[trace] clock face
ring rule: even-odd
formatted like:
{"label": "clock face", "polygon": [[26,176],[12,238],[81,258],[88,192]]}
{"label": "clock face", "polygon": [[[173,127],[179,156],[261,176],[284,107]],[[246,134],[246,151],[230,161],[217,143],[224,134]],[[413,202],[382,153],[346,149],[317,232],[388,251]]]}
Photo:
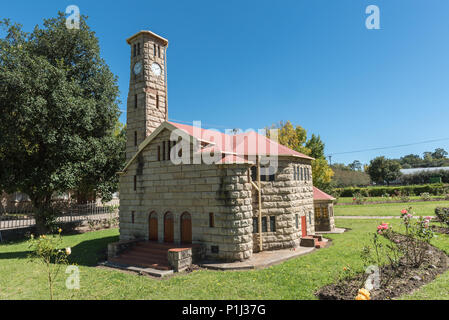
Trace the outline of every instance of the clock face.
{"label": "clock face", "polygon": [[134,66],[133,70],[135,75],[141,74],[140,73],[142,70],[142,64],[141,62],[137,62]]}
{"label": "clock face", "polygon": [[154,63],[151,65],[151,69],[154,75],[159,76],[160,76],[161,72],[161,67],[158,63]]}

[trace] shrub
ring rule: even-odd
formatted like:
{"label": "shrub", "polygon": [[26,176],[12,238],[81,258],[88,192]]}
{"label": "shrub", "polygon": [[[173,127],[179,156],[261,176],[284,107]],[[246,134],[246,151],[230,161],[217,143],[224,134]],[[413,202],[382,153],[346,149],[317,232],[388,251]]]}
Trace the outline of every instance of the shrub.
{"label": "shrub", "polygon": [[50,295],[50,299],[53,300],[53,286],[59,274],[62,265],[67,265],[68,261],[67,259],[71,252],[71,248],[62,248],[62,242],[61,229],[58,229],[58,236],[50,235],[42,235],[36,238],[32,234],[29,243],[29,247],[32,253],[31,253],[30,257],[35,258],[42,264],[45,266]]}
{"label": "shrub", "polygon": [[438,208],[435,208],[435,214],[440,222],[445,224],[449,226],[449,208],[440,207],[436,207]]}
{"label": "shrub", "polygon": [[429,201],[431,200],[431,196],[430,193],[426,192],[420,194],[421,199],[425,201]]}
{"label": "shrub", "polygon": [[429,217],[414,219],[410,211],[412,208],[401,210],[402,225],[405,226],[405,235],[394,231],[387,223],[382,223],[373,234],[372,245],[364,247],[361,253],[362,260],[364,261],[365,265],[374,264],[382,271],[387,266],[391,267],[393,272],[388,278],[382,280],[383,284],[387,285],[389,281],[401,271],[401,267],[412,268],[417,268],[421,266],[425,259],[429,244],[434,235],[432,229],[429,227],[431,218]]}
{"label": "shrub", "polygon": [[360,193],[356,193],[354,197],[353,198],[353,203],[358,204],[363,204],[365,203],[367,199]]}

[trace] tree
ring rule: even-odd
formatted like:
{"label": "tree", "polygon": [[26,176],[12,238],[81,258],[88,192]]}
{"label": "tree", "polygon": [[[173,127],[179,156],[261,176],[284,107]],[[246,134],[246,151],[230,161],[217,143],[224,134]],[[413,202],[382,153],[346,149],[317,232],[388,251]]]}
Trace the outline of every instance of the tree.
{"label": "tree", "polygon": [[309,156],[310,156],[316,159],[320,159],[325,158],[324,150],[325,146],[321,139],[319,135],[315,137],[315,134],[312,134],[311,138],[305,143],[305,147],[309,149],[310,149],[310,151]]}
{"label": "tree", "polygon": [[442,148],[438,148],[432,153],[432,157],[435,159],[445,159],[447,157],[448,153]]}
{"label": "tree", "polygon": [[399,178],[401,174],[400,169],[401,167],[399,161],[395,160],[387,159],[383,156],[371,160],[368,169],[368,173],[374,182],[382,184],[386,182],[389,185],[393,181]]}
{"label": "tree", "polygon": [[410,168],[416,167],[420,167],[418,166],[422,165],[422,160],[419,155],[414,154],[411,154],[401,157],[399,161],[400,161],[401,165],[405,168],[407,164]]}
{"label": "tree", "polygon": [[44,20],[43,28],[36,26],[31,33],[24,33],[20,24],[12,24],[8,19],[0,23],[7,33],[0,41],[0,124],[0,188],[8,192],[20,191],[28,194],[36,210],[35,214],[38,233],[46,232],[54,220],[55,214],[52,208],[51,200],[53,193],[79,189],[95,190],[101,197],[107,197],[116,188],[117,182],[116,172],[122,168],[124,161],[124,151],[123,136],[114,134],[120,112],[117,103],[118,93],[117,80],[100,56],[98,41],[86,22],[86,17],[81,17],[79,29],[67,29],[65,23],[65,15],[60,12],[57,17]]}
{"label": "tree", "polygon": [[279,124],[270,126],[273,129],[279,129],[278,140],[279,143],[288,147],[296,151],[310,156],[316,158],[312,162],[312,174],[313,182],[315,186],[326,191],[330,192],[332,177],[334,173],[329,166],[324,154],[324,148],[325,146],[320,137],[313,134],[309,140],[307,140],[307,133],[305,129],[298,125],[295,128],[290,121],[284,122],[281,121]]}
{"label": "tree", "polygon": [[350,164],[348,165],[351,170],[356,171],[361,171],[362,169],[362,164],[359,160],[355,160]]}

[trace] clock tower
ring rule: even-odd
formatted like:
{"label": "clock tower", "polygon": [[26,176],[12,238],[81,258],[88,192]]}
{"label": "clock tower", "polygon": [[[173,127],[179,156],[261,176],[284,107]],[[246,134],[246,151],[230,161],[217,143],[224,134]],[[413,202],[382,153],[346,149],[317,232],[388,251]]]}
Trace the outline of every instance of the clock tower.
{"label": "clock tower", "polygon": [[126,132],[127,136],[126,151],[126,159],[129,160],[135,153],[138,149],[139,144],[157,128],[162,123],[168,119],[167,100],[166,57],[166,51],[168,44],[168,40],[150,31],[141,31],[126,40],[131,48],[130,82],[127,103],[127,125]]}

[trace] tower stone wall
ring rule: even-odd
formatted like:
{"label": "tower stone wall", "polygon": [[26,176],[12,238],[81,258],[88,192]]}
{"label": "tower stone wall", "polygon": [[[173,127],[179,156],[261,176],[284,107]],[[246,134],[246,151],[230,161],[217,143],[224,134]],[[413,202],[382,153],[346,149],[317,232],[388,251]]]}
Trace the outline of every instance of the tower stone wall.
{"label": "tower stone wall", "polygon": [[[168,41],[150,32],[142,31],[127,40],[131,50],[130,69],[130,80],[129,91],[127,101],[127,132],[126,155],[128,161],[138,149],[138,146],[163,122],[167,120],[168,114],[167,104],[166,67],[166,52]],[[155,73],[154,65],[159,66],[160,74]],[[135,66],[140,63],[140,68]],[[135,71],[140,69],[140,73]]]}

